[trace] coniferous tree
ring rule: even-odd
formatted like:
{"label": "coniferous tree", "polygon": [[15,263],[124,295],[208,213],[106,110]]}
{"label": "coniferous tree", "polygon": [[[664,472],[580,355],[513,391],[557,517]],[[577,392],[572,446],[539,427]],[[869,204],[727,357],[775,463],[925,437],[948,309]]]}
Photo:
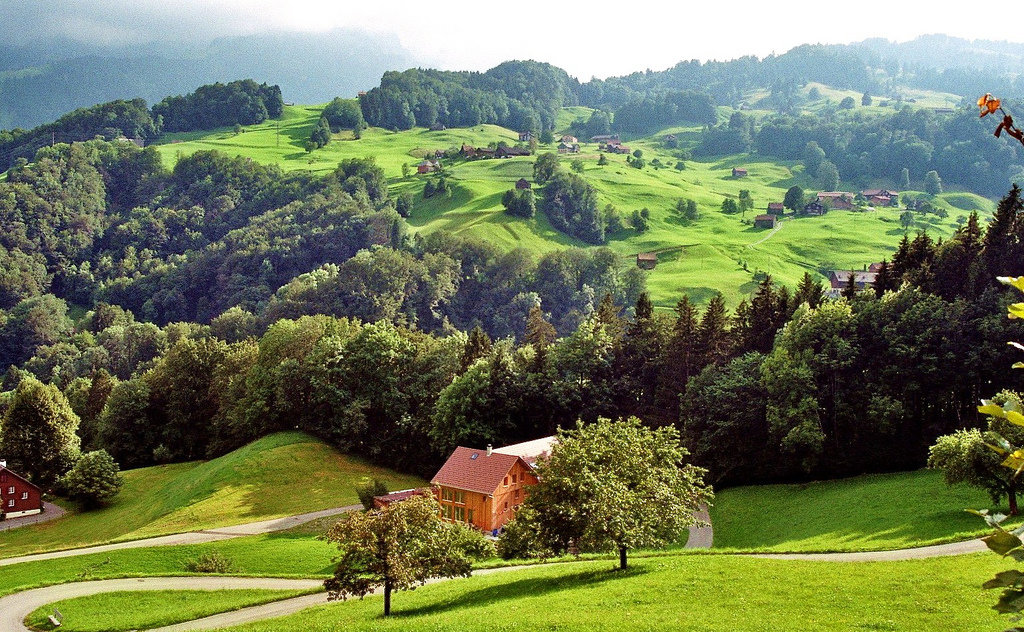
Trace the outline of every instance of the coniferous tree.
{"label": "coniferous tree", "polygon": [[729,318],[726,310],[724,297],[717,292],[710,300],[701,319],[698,331],[698,342],[701,361],[701,368],[711,364],[720,364],[727,360],[732,346],[732,341],[728,327]]}
{"label": "coniferous tree", "polygon": [[525,340],[527,343],[531,344],[540,351],[544,350],[549,345],[556,339],[557,333],[554,327],[544,318],[544,314],[539,305],[535,305],[529,309],[527,317]]}
{"label": "coniferous tree", "polygon": [[1015,183],[1006,196],[1001,199],[986,232],[983,247],[983,258],[986,277],[989,285],[994,285],[997,276],[1020,276],[1024,271],[1024,261],[1021,257],[1023,225],[1022,212],[1024,204],[1020,187]]}
{"label": "coniferous tree", "polygon": [[846,283],[841,295],[849,300],[853,300],[857,295],[856,273],[854,271],[850,271]]}
{"label": "coniferous tree", "polygon": [[492,340],[478,324],[469,333],[465,344],[462,357],[460,363],[460,372],[464,372],[470,366],[478,359],[487,356],[491,349],[492,345]]}
{"label": "coniferous tree", "polygon": [[675,306],[676,318],[665,347],[663,367],[659,375],[658,391],[656,396],[657,408],[663,415],[677,415],[679,408],[679,397],[685,390],[689,379],[698,372],[699,353],[698,346],[698,321],[696,308],[690,301],[688,296],[684,295]]}
{"label": "coniferous tree", "polygon": [[793,298],[791,307],[795,309],[806,302],[811,308],[815,308],[820,305],[824,295],[824,290],[821,284],[814,280],[809,272],[805,272],[798,286]]}
{"label": "coniferous tree", "polygon": [[873,287],[877,298],[881,298],[886,291],[890,291],[896,289],[896,287],[889,262],[883,259],[875,279]]}

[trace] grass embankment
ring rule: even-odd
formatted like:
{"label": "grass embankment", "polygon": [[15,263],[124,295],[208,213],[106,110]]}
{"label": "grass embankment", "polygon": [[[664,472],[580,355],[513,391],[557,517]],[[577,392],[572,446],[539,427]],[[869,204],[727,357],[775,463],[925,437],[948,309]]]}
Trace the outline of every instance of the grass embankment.
{"label": "grass embankment", "polygon": [[924,470],[906,473],[870,475],[841,480],[789,485],[750,486],[722,490],[717,493],[711,513],[714,530],[714,548],[786,552],[864,551],[898,549],[965,540],[990,531],[981,519],[963,510],[991,507],[991,500],[984,492],[967,486],[946,487],[940,472]]}
{"label": "grass embankment", "polygon": [[[684,292],[701,303],[717,292],[722,292],[731,306],[736,304],[756,287],[755,272],[767,272],[792,288],[807,271],[815,275],[830,268],[857,269],[890,256],[904,231],[899,222],[899,211],[887,209],[868,212],[834,211],[822,217],[786,219],[777,233],[751,227],[751,219],[771,202],[781,202],[787,189],[795,184],[814,191],[813,181],[804,175],[800,163],[768,160],[747,154],[686,161],[684,170],[675,170],[677,159],[662,143],[665,133],[675,134],[682,146],[693,147],[700,139],[700,126],[675,126],[644,137],[623,137],[632,149],[641,149],[648,166],[639,170],[626,164],[624,155],[606,155],[608,165],[598,166],[598,146],[584,141],[580,155],[562,155],[563,167],[578,158],[584,164],[583,176],[597,189],[599,205],[613,204],[626,219],[634,210],[649,208],[650,230],[639,234],[629,228],[609,236],[608,246],[621,256],[622,267],[633,265],[636,252],[658,252],[660,264],[650,273],[648,285],[656,307],[671,308]],[[413,166],[429,152],[468,144],[480,147],[497,141],[516,142],[517,132],[492,125],[434,131],[420,128],[399,132],[370,128],[355,140],[348,131],[337,134],[334,142],[309,154],[302,148],[323,106],[287,106],[282,119],[248,127],[239,135],[228,129],[166,136],[157,146],[169,167],[179,157],[204,149],[216,149],[290,170],[307,169],[322,174],[333,170],[340,159],[373,156],[384,169],[394,192],[411,191],[417,200],[409,221],[414,231],[426,234],[440,229],[487,240],[504,249],[523,248],[536,255],[585,244],[554,229],[542,213],[530,220],[505,215],[500,197],[520,176],[532,180],[532,158],[447,162],[454,194],[449,198],[422,199],[424,176],[401,177],[402,164]],[[926,229],[935,238],[949,236],[970,210],[992,211],[992,202],[971,194],[947,193],[932,201],[949,212],[949,217],[919,216],[911,231]],[[737,198],[741,189],[750,190],[756,209],[743,215],[723,215],[720,210],[723,199]],[[702,217],[688,222],[673,209],[679,199],[694,199]],[[559,129],[590,113],[584,108],[567,108],[558,119]],[[734,165],[748,169],[748,177],[731,177]],[[555,145],[541,146],[538,152],[555,151]],[[653,166],[655,158],[664,166],[659,169]]]}
{"label": "grass embankment", "polygon": [[302,595],[316,591],[274,590],[245,590],[143,591],[115,592],[61,601],[39,608],[26,618],[26,624],[36,630],[58,630],[47,619],[56,608],[64,616],[59,630],[70,632],[120,632],[161,627]]}
{"label": "grass embankment", "polygon": [[393,617],[383,620],[380,596],[304,610],[297,615],[231,628],[232,632],[410,631],[451,629],[491,631],[532,630],[675,630],[700,632],[882,630],[914,631],[999,629],[1000,619],[989,607],[997,595],[979,588],[980,582],[1008,565],[993,554],[967,557],[887,563],[835,563],[782,561],[721,556],[676,556],[633,560],[627,573],[610,570],[614,562],[605,561],[559,564],[453,580],[393,596]]}
{"label": "grass embankment", "polygon": [[370,477],[382,478],[393,489],[410,488],[424,483],[421,479],[372,466],[342,454],[310,436],[295,431],[269,436],[211,461],[151,467],[125,472],[125,486],[110,505],[100,510],[75,513],[54,521],[0,533],[0,557],[11,557],[40,551],[72,548],[110,541],[135,539],[163,534],[197,530],[280,517],[358,503],[354,486]]}

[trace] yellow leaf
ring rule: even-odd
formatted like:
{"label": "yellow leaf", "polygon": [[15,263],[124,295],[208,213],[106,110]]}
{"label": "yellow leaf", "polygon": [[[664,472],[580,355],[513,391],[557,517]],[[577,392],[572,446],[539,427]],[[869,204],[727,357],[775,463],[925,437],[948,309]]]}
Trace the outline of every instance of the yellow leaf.
{"label": "yellow leaf", "polygon": [[1020,277],[997,277],[999,281],[1005,284],[1013,286],[1022,291],[1024,291],[1024,276]]}
{"label": "yellow leaf", "polygon": [[1006,411],[1005,415],[1007,420],[1016,425],[1024,426],[1024,415],[1018,412],[1014,411]]}
{"label": "yellow leaf", "polygon": [[1005,413],[1002,407],[996,404],[990,402],[986,404],[978,407],[978,412],[998,418],[1005,418]]}

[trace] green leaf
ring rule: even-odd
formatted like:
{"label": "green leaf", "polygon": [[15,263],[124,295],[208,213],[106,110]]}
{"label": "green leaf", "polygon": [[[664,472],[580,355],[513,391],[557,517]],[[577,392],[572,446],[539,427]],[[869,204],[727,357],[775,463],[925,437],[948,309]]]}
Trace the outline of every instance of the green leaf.
{"label": "green leaf", "polygon": [[1012,368],[1016,369],[1020,369],[1024,368],[1024,362],[1017,362],[1012,365]]}
{"label": "green leaf", "polygon": [[1024,303],[1019,303],[1010,305],[1008,309],[1010,319],[1024,318]]}
{"label": "green leaf", "polygon": [[982,400],[983,405],[978,407],[978,412],[998,418],[1004,418],[1005,414],[1004,409],[999,405],[989,400]]}
{"label": "green leaf", "polygon": [[1022,546],[1022,542],[1020,538],[1006,531],[1001,530],[981,539],[990,549],[1000,555],[1004,556],[1011,551]]}
{"label": "green leaf", "polygon": [[994,578],[984,583],[983,588],[987,589],[1009,587],[1014,587],[1024,582],[1024,573],[1014,569],[1001,572],[996,574]]}

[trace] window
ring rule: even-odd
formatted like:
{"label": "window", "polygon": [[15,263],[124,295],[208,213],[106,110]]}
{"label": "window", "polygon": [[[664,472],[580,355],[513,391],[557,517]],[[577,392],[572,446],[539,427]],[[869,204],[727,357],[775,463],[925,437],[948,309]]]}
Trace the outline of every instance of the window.
{"label": "window", "polygon": [[514,498],[515,500],[519,500],[520,496],[520,490],[518,489],[516,489],[514,493]]}
{"label": "window", "polygon": [[454,512],[455,520],[459,522],[465,522],[465,508],[461,507],[455,507]]}
{"label": "window", "polygon": [[8,501],[8,507],[14,507],[15,503],[16,502],[12,499]]}
{"label": "window", "polygon": [[504,487],[508,487],[509,481],[509,477],[507,476],[505,476],[503,481],[503,485]]}
{"label": "window", "polygon": [[446,488],[442,488],[442,500],[449,501],[453,500],[453,490]]}
{"label": "window", "polygon": [[15,488],[16,487],[13,486],[9,487],[8,492],[10,494],[14,494],[15,492]]}
{"label": "window", "polygon": [[449,505],[444,505],[443,508],[443,513],[445,518],[449,520],[453,519],[452,518],[452,507]]}
{"label": "window", "polygon": [[26,500],[30,497],[29,496],[28,492],[23,492],[21,498],[22,500]]}
{"label": "window", "polygon": [[465,493],[462,491],[456,491],[454,494],[454,502],[458,504],[465,504]]}
{"label": "window", "polygon": [[504,511],[507,511],[508,509],[508,503],[506,500],[504,503]]}

